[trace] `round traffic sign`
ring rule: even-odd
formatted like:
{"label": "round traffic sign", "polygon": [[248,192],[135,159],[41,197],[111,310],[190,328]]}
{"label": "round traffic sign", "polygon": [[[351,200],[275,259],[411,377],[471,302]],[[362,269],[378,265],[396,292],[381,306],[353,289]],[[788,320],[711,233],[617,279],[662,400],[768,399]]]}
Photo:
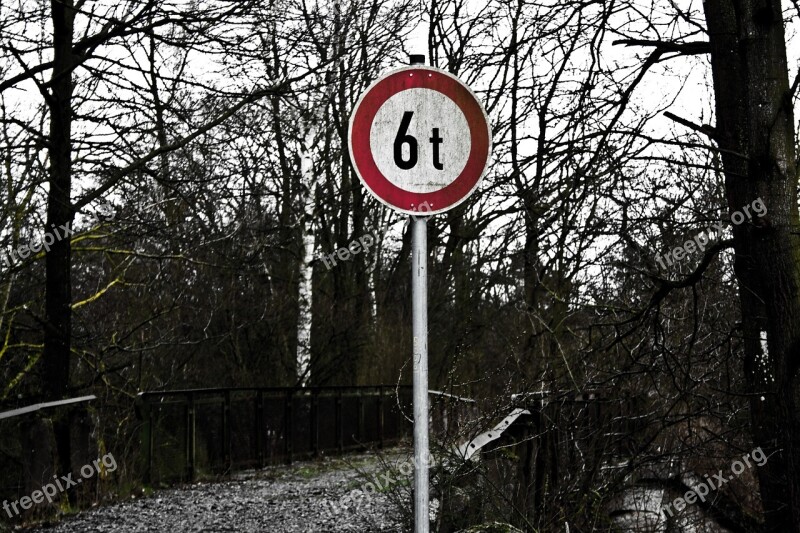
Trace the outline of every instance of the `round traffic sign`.
{"label": "round traffic sign", "polygon": [[352,163],[362,183],[380,201],[400,212],[435,214],[449,210],[461,203],[476,189],[487,168],[491,149],[491,133],[487,115],[472,91],[457,78],[448,73],[432,67],[412,66],[393,71],[376,80],[361,96],[351,115],[349,134],[349,146]]}

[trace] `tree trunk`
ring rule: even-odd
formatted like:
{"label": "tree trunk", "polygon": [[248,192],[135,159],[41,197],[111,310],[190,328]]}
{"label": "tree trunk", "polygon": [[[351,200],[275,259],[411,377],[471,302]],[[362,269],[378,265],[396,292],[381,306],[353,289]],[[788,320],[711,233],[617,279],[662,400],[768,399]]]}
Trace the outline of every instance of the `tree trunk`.
{"label": "tree trunk", "polygon": [[316,181],[314,177],[314,170],[312,152],[316,135],[316,129],[313,125],[309,125],[306,130],[301,157],[301,188],[303,196],[303,210],[300,221],[301,231],[301,252],[299,264],[299,275],[297,343],[297,378],[300,385],[304,386],[309,383],[311,364],[312,299],[313,277],[313,264],[315,245],[315,237],[312,227],[316,202]]}
{"label": "tree trunk", "polygon": [[705,9],[711,46],[712,69],[716,100],[716,140],[725,151],[722,156],[728,205],[731,214],[744,209],[761,197],[768,211],[767,216],[733,226],[736,275],[739,287],[745,357],[744,370],[750,402],[754,445],[763,449],[770,460],[757,470],[766,522],[765,530],[771,532],[800,531],[800,451],[798,447],[797,374],[800,351],[800,252],[798,242],[797,176],[794,123],[788,77],[785,39],[780,0],[706,0]]}
{"label": "tree trunk", "polygon": [[[53,234],[55,241],[46,254],[45,311],[46,323],[44,333],[42,394],[49,399],[62,399],[67,392],[69,380],[71,345],[71,248],[69,234],[64,227],[71,227],[73,215],[71,203],[71,135],[72,113],[73,22],[75,13],[72,0],[55,0],[51,3],[53,27],[53,66],[51,84],[51,94],[48,100],[50,115],[49,152],[50,165],[46,231]],[[69,472],[69,429],[67,420],[54,420],[54,428],[57,448],[62,472]]]}

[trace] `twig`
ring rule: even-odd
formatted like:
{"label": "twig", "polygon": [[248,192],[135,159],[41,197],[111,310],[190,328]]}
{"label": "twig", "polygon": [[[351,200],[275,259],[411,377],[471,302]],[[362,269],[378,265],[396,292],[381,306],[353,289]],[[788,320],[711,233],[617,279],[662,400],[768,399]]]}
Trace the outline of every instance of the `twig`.
{"label": "twig", "polygon": [[694,123],[686,119],[680,117],[668,111],[664,111],[664,116],[682,125],[698,132],[706,135],[713,140],[717,140],[717,132],[714,127],[706,124],[700,125]]}

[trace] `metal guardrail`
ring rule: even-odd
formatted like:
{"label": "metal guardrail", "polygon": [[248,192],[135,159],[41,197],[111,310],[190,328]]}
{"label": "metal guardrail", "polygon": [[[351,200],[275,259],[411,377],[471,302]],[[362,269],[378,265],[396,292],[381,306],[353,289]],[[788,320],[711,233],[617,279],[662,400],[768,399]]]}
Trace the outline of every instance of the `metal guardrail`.
{"label": "metal guardrail", "polygon": [[200,473],[226,473],[241,467],[263,467],[267,464],[293,461],[296,456],[315,456],[328,451],[340,452],[398,441],[407,435],[411,426],[403,412],[411,412],[411,388],[407,386],[369,386],[355,387],[333,386],[296,388],[285,387],[196,389],[140,393],[137,400],[137,415],[142,422],[141,433],[143,479],[145,483],[180,480],[191,481]]}
{"label": "metal guardrail", "polygon": [[96,396],[92,395],[80,397],[65,400],[50,402],[39,403],[24,407],[0,413],[0,420],[19,416],[39,411],[44,409],[60,407],[96,400]]}

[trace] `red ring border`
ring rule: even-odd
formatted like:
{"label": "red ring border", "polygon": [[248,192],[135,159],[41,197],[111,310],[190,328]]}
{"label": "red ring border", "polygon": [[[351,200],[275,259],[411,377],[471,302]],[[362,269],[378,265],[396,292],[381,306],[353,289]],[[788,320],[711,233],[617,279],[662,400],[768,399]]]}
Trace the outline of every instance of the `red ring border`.
{"label": "red ring border", "polygon": [[[426,203],[430,208],[423,211],[428,214],[440,213],[453,208],[465,200],[478,185],[486,170],[489,160],[491,136],[487,116],[483,108],[471,90],[459,80],[450,74],[435,68],[414,66],[394,71],[377,80],[366,90],[357,103],[351,116],[349,135],[349,145],[351,160],[359,178],[368,190],[380,201],[392,208],[410,214],[418,213],[420,205]],[[454,181],[440,190],[428,193],[416,193],[403,190],[386,179],[376,165],[370,149],[370,134],[373,121],[380,107],[390,98],[399,92],[412,88],[426,88],[438,91],[456,103],[466,118],[470,131],[471,143],[470,152],[464,169]]]}

